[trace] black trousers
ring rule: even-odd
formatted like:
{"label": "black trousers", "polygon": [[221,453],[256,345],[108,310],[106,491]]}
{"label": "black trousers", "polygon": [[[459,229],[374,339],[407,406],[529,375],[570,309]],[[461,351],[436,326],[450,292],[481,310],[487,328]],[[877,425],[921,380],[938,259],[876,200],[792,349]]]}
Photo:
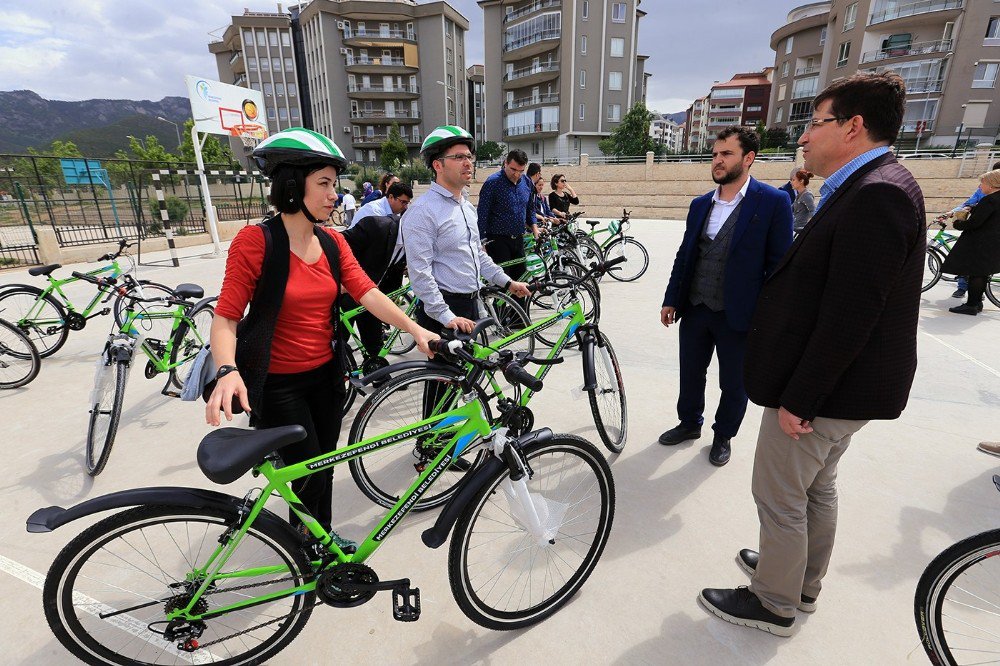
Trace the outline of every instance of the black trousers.
{"label": "black trousers", "polygon": [[681,424],[695,428],[703,423],[703,417],[708,368],[714,351],[719,358],[719,378],[721,397],[715,416],[714,431],[721,437],[731,438],[736,436],[746,411],[748,399],[743,385],[743,362],[747,332],[736,331],[729,326],[724,311],[714,312],[702,303],[689,308],[680,320],[679,330],[680,368],[680,387],[677,409]]}
{"label": "black trousers", "polygon": [[989,276],[968,276],[967,305],[982,306],[987,282]]}
{"label": "black trousers", "polygon": [[[315,369],[296,374],[268,374],[264,388],[261,420],[257,427],[262,429],[285,425],[301,425],[307,432],[306,439],[282,448],[279,454],[286,465],[301,462],[333,450],[337,447],[341,426],[345,390],[342,371],[338,370],[335,360]],[[292,489],[312,516],[328,531],[332,525],[332,467],[292,482]],[[301,523],[291,510],[288,518],[295,527]]]}
{"label": "black trousers", "polygon": [[520,260],[508,266],[503,266],[503,269],[512,280],[519,280],[525,271],[525,261],[524,242],[522,236],[501,235],[487,235],[482,238],[489,241],[485,246],[486,252],[498,265],[511,260]]}
{"label": "black trousers", "polygon": [[[444,293],[442,295],[445,301],[456,316],[467,318],[474,321],[479,318],[479,299]],[[440,399],[446,389],[444,386],[433,386],[427,385],[423,398],[423,417],[425,418],[431,415],[434,406]],[[441,334],[445,327],[435,319],[427,315],[421,301],[416,308],[416,322],[424,328],[434,333]],[[436,356],[434,361],[439,360]]]}
{"label": "black trousers", "polygon": [[[377,356],[383,345],[383,324],[377,317],[366,310],[354,318],[353,322],[357,329],[364,349],[364,354],[366,358]],[[344,295],[342,303],[344,310],[351,310],[359,306],[350,296]]]}

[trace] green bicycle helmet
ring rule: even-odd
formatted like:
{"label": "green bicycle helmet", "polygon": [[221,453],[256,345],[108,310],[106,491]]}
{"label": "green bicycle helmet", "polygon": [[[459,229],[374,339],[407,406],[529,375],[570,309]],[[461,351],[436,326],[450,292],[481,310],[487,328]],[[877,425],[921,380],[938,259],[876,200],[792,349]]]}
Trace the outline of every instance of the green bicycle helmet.
{"label": "green bicycle helmet", "polygon": [[261,142],[251,153],[251,157],[265,175],[270,176],[276,168],[282,165],[299,166],[321,164],[333,166],[340,174],[347,165],[347,161],[339,147],[326,136],[302,127],[294,127],[276,133]]}
{"label": "green bicycle helmet", "polygon": [[475,147],[474,137],[468,132],[459,126],[445,125],[437,127],[427,135],[421,146],[420,153],[426,158],[430,155],[438,155],[452,145],[460,143],[467,145],[473,151]]}

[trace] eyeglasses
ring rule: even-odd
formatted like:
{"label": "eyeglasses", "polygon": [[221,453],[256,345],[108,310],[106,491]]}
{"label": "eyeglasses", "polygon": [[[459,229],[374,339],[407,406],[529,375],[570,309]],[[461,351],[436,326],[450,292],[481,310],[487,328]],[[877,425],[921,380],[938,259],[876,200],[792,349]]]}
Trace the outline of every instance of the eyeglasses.
{"label": "eyeglasses", "polygon": [[474,162],[475,158],[474,154],[468,153],[461,154],[447,155],[441,156],[437,159],[446,160],[453,160],[459,162],[463,161]]}
{"label": "eyeglasses", "polygon": [[846,117],[831,117],[829,118],[811,118],[808,124],[808,129],[817,128],[829,122],[836,121],[845,121],[851,119]]}
{"label": "eyeglasses", "polygon": [[556,182],[562,183],[566,183],[568,181],[564,178],[560,179]]}

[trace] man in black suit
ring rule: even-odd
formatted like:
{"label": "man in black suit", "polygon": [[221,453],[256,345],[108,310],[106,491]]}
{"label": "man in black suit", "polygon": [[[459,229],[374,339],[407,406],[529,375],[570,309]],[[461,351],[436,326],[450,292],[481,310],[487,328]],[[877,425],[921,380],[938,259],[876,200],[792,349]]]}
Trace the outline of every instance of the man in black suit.
{"label": "man in black suit", "polygon": [[743,359],[746,335],[761,284],[778,263],[792,241],[792,213],[787,195],[749,176],[749,170],[759,149],[759,139],[753,130],[735,126],[721,130],[713,146],[712,177],[718,188],[691,201],[684,238],[678,250],[662,304],[661,323],[667,327],[679,320],[680,382],[677,412],[681,424],[661,434],[658,442],[669,446],[700,437],[704,411],[707,370],[714,351],[719,360],[719,381],[722,395],[715,416],[713,441],[708,460],[717,467],[727,464],[731,456],[731,438],[736,436],[746,410],[747,397],[743,384]]}
{"label": "man in black suit", "polygon": [[702,590],[700,601],[714,614],[730,622],[784,636],[792,635],[796,609],[814,612],[833,546],[837,519],[836,469],[852,438],[870,419],[896,419],[905,407],[916,368],[916,337],[926,240],[924,202],[919,185],[889,150],[901,126],[905,103],[905,86],[898,74],[857,75],[834,82],[815,99],[813,116],[799,142],[805,155],[805,168],[826,178],[816,212],[762,288],[747,343],[745,382],[749,398],[765,408],[758,437],[752,487],[761,526],[759,552],[743,549],[736,562],[752,576],[749,588]]}

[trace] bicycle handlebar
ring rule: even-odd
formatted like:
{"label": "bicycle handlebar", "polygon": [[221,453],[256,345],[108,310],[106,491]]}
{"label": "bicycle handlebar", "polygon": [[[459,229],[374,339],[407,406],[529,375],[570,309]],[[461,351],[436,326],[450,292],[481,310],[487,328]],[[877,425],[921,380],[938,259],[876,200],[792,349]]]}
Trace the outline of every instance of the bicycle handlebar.
{"label": "bicycle handlebar", "polygon": [[526,387],[532,391],[537,392],[543,388],[543,382],[525,370],[522,364],[529,362],[540,364],[553,364],[562,362],[562,358],[550,360],[533,358],[524,353],[513,354],[508,350],[502,351],[499,361],[476,358],[466,347],[470,344],[473,337],[484,327],[495,322],[491,317],[478,321],[472,334],[456,333],[454,339],[442,339],[431,341],[428,345],[432,353],[450,356],[487,370],[499,369],[510,383]]}
{"label": "bicycle handlebar", "polygon": [[108,253],[100,257],[95,261],[111,261],[118,258],[123,252],[127,248],[131,247],[127,240],[122,239],[119,243],[119,249],[114,253]]}
{"label": "bicycle handlebar", "polygon": [[99,287],[110,286],[114,286],[117,281],[114,277],[96,277],[91,275],[74,271],[70,274],[75,278],[95,284]]}

